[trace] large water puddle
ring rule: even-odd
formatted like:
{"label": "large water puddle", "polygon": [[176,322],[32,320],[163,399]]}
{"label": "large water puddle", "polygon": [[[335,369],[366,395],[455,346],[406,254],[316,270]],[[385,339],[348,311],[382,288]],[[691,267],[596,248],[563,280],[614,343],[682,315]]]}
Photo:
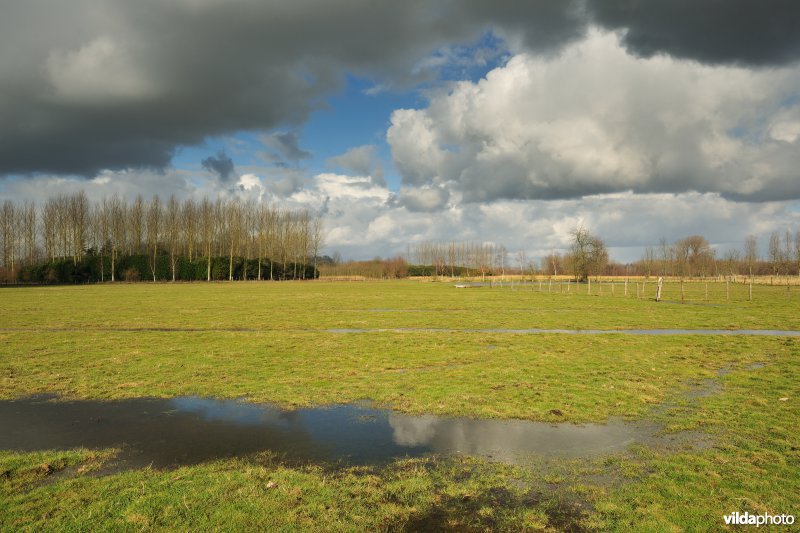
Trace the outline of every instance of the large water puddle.
{"label": "large water puddle", "polygon": [[339,405],[330,407],[284,410],[271,405],[193,397],[166,399],[134,399],[114,401],[62,401],[52,398],[35,397],[0,402],[0,449],[27,450],[122,447],[121,464],[128,469],[144,466],[171,467],[270,450],[290,461],[343,463],[349,465],[374,465],[405,457],[416,457],[432,454],[468,454],[511,463],[522,463],[535,457],[588,457],[619,452],[636,443],[657,444],[669,437],[657,436],[658,427],[613,420],[605,424],[553,424],[516,420],[481,420],[424,415],[416,416],[359,405]]}

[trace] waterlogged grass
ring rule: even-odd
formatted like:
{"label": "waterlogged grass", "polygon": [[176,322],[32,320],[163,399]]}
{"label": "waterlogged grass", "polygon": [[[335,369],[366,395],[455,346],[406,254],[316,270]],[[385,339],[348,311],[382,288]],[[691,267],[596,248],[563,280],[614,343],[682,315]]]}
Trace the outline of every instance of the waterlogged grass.
{"label": "waterlogged grass", "polygon": [[797,422],[800,418],[800,384],[798,378],[800,352],[795,344],[789,357],[770,360],[763,368],[739,368],[719,378],[722,385],[721,393],[693,400],[684,399],[657,417],[673,428],[699,429],[713,436],[713,446],[701,452],[695,450],[674,454],[661,454],[652,450],[640,450],[638,459],[621,461],[640,465],[638,475],[596,501],[595,509],[606,527],[623,531],[663,531],[677,528],[696,531],[724,529],[722,516],[735,512],[770,515],[791,514],[797,519],[800,514],[800,434],[797,430]]}
{"label": "waterlogged grass", "polygon": [[[504,288],[455,290],[450,284],[402,283],[332,283],[145,285],[0,289],[0,398],[54,392],[71,397],[98,398],[193,395],[242,398],[291,406],[339,403],[365,399],[408,412],[572,422],[601,421],[613,416],[649,420],[687,436],[671,449],[640,445],[623,454],[585,460],[541,462],[522,468],[465,458],[401,460],[383,469],[290,464],[268,453],[165,471],[148,469],[108,474],[102,466],[113,461],[114,450],[0,452],[0,530],[148,529],[413,530],[443,528],[457,530],[588,530],[651,531],[724,529],[723,515],[736,512],[800,515],[800,438],[795,428],[800,417],[800,338],[687,336],[640,337],[457,332],[382,332],[339,334],[323,331],[330,328],[597,328],[715,328],[800,329],[800,296],[781,287],[754,287],[754,302],[747,301],[747,287],[732,286],[729,301],[723,284],[712,285],[706,302],[704,284],[686,285],[683,297],[701,305],[659,304],[603,289],[603,295],[566,294]],[[690,394],[713,381],[709,394]]]}

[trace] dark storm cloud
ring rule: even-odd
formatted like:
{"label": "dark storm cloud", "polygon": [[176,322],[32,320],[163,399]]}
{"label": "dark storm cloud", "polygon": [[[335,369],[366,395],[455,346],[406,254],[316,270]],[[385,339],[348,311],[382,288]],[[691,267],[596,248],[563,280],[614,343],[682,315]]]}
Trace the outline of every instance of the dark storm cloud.
{"label": "dark storm cloud", "polygon": [[202,160],[202,167],[212,173],[218,176],[221,181],[227,181],[230,177],[235,176],[235,171],[234,164],[231,158],[227,156],[225,152],[221,150],[216,157],[210,156]]}
{"label": "dark storm cloud", "polygon": [[778,65],[796,61],[800,58],[800,3],[795,0],[708,0],[700,2],[696,0],[595,0],[587,2],[588,13],[595,22],[610,29],[624,30],[623,41],[630,52],[647,57],[661,53],[680,58],[687,58],[706,63],[741,64],[756,66]]}
{"label": "dark storm cloud", "polygon": [[450,1],[434,4],[421,0],[397,2],[299,0],[288,2],[193,0],[160,1],[34,0],[4,3],[0,26],[0,174],[40,172],[95,175],[99,170],[166,166],[178,146],[199,144],[205,137],[245,130],[262,130],[302,123],[324,98],[342,84],[346,72],[369,76],[389,85],[410,84],[433,75],[417,65],[423,57],[446,45],[472,42],[491,25],[506,24],[513,30],[531,27],[531,44],[549,47],[574,37],[582,24],[572,15],[564,15],[563,2],[553,0],[522,7],[511,1],[489,9],[487,3]]}

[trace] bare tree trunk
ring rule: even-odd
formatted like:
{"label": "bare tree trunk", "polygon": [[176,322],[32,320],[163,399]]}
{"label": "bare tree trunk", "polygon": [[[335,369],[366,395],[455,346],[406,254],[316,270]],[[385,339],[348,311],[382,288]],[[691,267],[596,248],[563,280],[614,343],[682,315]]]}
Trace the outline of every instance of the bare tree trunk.
{"label": "bare tree trunk", "polygon": [[154,195],[148,208],[147,225],[148,238],[152,247],[152,258],[151,269],[153,277],[153,281],[156,282],[157,274],[157,261],[158,241],[161,230],[160,226],[161,222],[161,204],[158,195]]}

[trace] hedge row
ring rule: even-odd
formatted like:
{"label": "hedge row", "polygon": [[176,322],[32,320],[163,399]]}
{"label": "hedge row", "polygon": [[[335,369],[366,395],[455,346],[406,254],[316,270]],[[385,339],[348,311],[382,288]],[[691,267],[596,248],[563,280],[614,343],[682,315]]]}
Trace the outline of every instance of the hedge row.
{"label": "hedge row", "polygon": [[[431,265],[407,265],[408,276],[412,277],[423,276],[433,276],[437,275],[436,267]],[[439,275],[450,276],[452,274],[456,276],[460,276],[479,275],[480,273],[465,267],[457,266],[452,267],[448,266],[439,268]],[[486,275],[491,275],[488,271]]]}
{"label": "hedge row", "polygon": [[[90,283],[111,280],[111,261],[109,256],[88,255],[76,263],[69,259],[51,261],[23,268],[19,273],[18,281],[26,283]],[[132,255],[118,258],[115,265],[114,279],[121,281],[153,281],[152,255]],[[262,279],[284,280],[289,279],[313,279],[318,277],[318,271],[311,265],[289,263],[285,265],[267,260],[261,260]],[[207,281],[208,263],[206,257],[189,261],[188,257],[178,256],[175,265],[175,279],[179,281]],[[232,265],[233,279],[238,280],[247,279],[258,279],[258,260],[234,257]],[[212,257],[211,262],[211,280],[229,280],[230,257]],[[170,255],[157,255],[155,263],[155,278],[159,281],[171,281],[173,277]]]}

